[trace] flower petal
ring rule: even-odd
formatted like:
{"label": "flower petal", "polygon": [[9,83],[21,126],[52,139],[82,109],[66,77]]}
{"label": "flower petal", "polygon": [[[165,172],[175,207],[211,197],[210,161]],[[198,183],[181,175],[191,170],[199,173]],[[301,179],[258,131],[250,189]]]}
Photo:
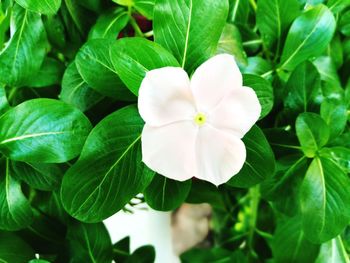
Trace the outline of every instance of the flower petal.
{"label": "flower petal", "polygon": [[159,127],[153,127],[146,124],[143,129],[141,138],[142,146],[142,155],[143,161],[150,169],[164,176],[175,180],[182,181],[189,179],[196,175],[195,148],[195,144],[198,128],[190,121],[182,121]]}
{"label": "flower petal", "polygon": [[243,166],[246,158],[246,149],[244,144],[240,139],[233,135],[216,129],[206,124],[205,126],[201,127],[198,134],[196,145],[197,169],[198,171],[197,178],[208,181],[218,186],[228,181],[233,176],[239,172]]}
{"label": "flower petal", "polygon": [[153,126],[159,126],[182,120],[187,120],[192,119],[195,113],[195,106],[192,94],[190,88],[190,81],[187,74],[183,69],[174,67],[166,67],[148,71],[140,86],[138,100],[138,108],[141,116],[146,123]]}
{"label": "flower petal", "polygon": [[193,75],[191,81],[191,88],[199,111],[208,113],[211,109],[217,105],[227,93],[234,89],[242,86],[242,76],[236,63],[233,56],[226,54],[220,54],[222,55],[217,55],[208,60],[200,66],[197,69]]}
{"label": "flower petal", "polygon": [[210,114],[209,121],[211,125],[218,129],[233,133],[240,138],[241,138],[247,133],[260,117],[261,110],[261,106],[254,90],[248,87],[241,87],[233,90],[224,98]]}

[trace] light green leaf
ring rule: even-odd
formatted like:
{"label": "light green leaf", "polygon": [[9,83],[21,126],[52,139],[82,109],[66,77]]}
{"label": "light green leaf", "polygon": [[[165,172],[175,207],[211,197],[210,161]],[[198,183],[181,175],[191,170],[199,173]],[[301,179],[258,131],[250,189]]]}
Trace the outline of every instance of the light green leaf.
{"label": "light green leaf", "polygon": [[340,12],[348,6],[350,6],[350,0],[329,0],[327,3],[327,5],[332,12],[334,13],[338,13]]}
{"label": "light green leaf", "polygon": [[47,15],[51,15],[55,14],[58,10],[61,4],[61,0],[16,0],[16,2],[24,8],[25,8],[31,11]]}
{"label": "light green leaf", "polygon": [[78,110],[69,105],[59,101],[50,99],[36,99],[29,100],[15,107],[0,117],[0,151],[9,158],[13,160],[29,162],[54,163],[58,163],[65,162],[76,157],[80,152],[84,142],[91,128],[91,125],[87,117]]}
{"label": "light green leaf", "polygon": [[158,0],[154,10],[154,19],[153,23],[154,31],[154,40],[173,53],[173,54],[182,66],[190,73],[197,67],[215,53],[220,36],[225,24],[229,8],[227,0],[217,1],[193,0],[183,0],[179,1],[167,0]]}
{"label": "light green leaf", "polygon": [[312,113],[303,113],[298,116],[296,123],[296,132],[303,151],[306,156],[311,158],[315,156],[318,150],[325,146],[329,139],[330,133],[329,128],[326,123],[318,114]]}
{"label": "light green leaf", "polygon": [[7,99],[6,92],[4,87],[0,86],[0,116],[10,108],[8,107],[10,107]]}
{"label": "light green leaf", "polygon": [[321,76],[321,80],[325,82],[333,87],[339,88],[341,86],[338,74],[335,65],[330,57],[325,56],[321,56],[314,60],[313,63],[316,67]]}
{"label": "light green leaf", "polygon": [[350,262],[349,257],[345,249],[340,235],[337,237],[327,242],[322,244],[321,247],[320,252],[315,262],[316,263],[348,263]]}
{"label": "light green leaf", "polygon": [[13,175],[17,180],[21,180],[32,187],[39,190],[48,191],[57,189],[60,185],[63,175],[63,174],[58,166],[54,164],[30,163],[19,162],[11,161],[11,167],[13,171]]}
{"label": "light green leaf", "polygon": [[138,95],[138,91],[142,81],[147,71],[167,66],[172,66],[179,67],[179,65],[175,58],[166,50],[161,46],[148,40],[140,38],[124,38],[116,42],[111,49],[111,58],[114,69],[118,74],[130,91],[137,95]]}
{"label": "light green leaf", "polygon": [[350,173],[350,149],[346,148],[346,145],[342,145],[344,146],[340,146],[329,148],[325,148],[320,152],[320,156],[331,159],[339,165],[346,173]]}
{"label": "light green leaf", "polygon": [[321,107],[320,112],[321,116],[325,121],[328,125],[330,129],[330,138],[333,139],[338,137],[344,130],[346,126],[348,116],[346,103],[342,100],[329,99],[325,99],[321,104]]}
{"label": "light green leaf", "polygon": [[35,73],[38,72],[44,59],[46,44],[47,41],[44,27],[40,15],[24,9],[18,5],[15,5],[13,9],[12,18],[11,38],[4,49],[0,52],[0,83],[4,83],[13,86],[22,86],[29,82]]}
{"label": "light green leaf", "polygon": [[33,214],[30,205],[28,201],[22,192],[20,183],[12,177],[12,171],[10,165],[10,161],[7,159],[2,159],[0,162],[0,166],[2,171],[2,175],[0,178],[0,208],[0,228],[5,230],[12,231],[18,230],[26,227],[30,225],[33,219]]}
{"label": "light green leaf", "polygon": [[340,234],[348,223],[350,219],[350,180],[346,173],[336,164],[333,161],[323,157],[317,157],[312,162],[307,172],[301,187],[301,196],[300,194],[303,228],[306,238],[315,243],[321,243],[329,240]]}
{"label": "light green leaf", "polygon": [[311,57],[321,55],[330,42],[334,33],[336,25],[335,18],[329,9],[323,5],[318,5],[306,11],[295,19],[288,33],[286,41],[283,50],[280,68],[286,70],[292,70],[300,63]]}
{"label": "light green leaf", "polygon": [[134,2],[134,8],[140,13],[144,16],[149,19],[152,19],[153,17],[154,8],[156,0],[133,0]]}
{"label": "light green leaf", "polygon": [[32,78],[27,84],[29,87],[33,87],[37,88],[50,86],[55,85],[59,85],[61,82],[62,77],[64,70],[64,66],[62,63],[55,59],[48,57],[46,57],[38,73],[32,77]]}
{"label": "light green leaf", "polygon": [[247,153],[247,157],[244,165],[240,172],[229,180],[227,184],[231,186],[247,188],[261,182],[266,179],[269,175],[273,174],[275,167],[275,162],[274,155],[271,148],[262,131],[256,125],[244,136],[243,141],[246,147]]}
{"label": "light green leaf", "polygon": [[102,95],[93,89],[91,89],[87,83],[83,80],[76,67],[75,62],[72,62],[67,68],[63,76],[61,94],[60,92],[59,98],[63,101],[76,107],[82,111],[86,111],[103,99]]}
{"label": "light green leaf", "polygon": [[0,232],[0,262],[5,263],[22,263],[27,262],[31,259],[34,258],[34,252],[32,248],[25,242],[23,240],[13,233],[7,232]]}
{"label": "light green leaf", "polygon": [[247,62],[248,63],[247,66],[240,66],[240,69],[242,73],[247,74],[264,75],[264,73],[269,72],[271,69],[272,71],[272,66],[270,62],[258,56],[254,57],[248,57]]}
{"label": "light green leaf", "polygon": [[156,210],[163,211],[168,211],[173,210],[179,207],[184,201],[187,197],[191,188],[191,179],[183,182],[177,181],[170,179],[158,174],[156,174],[149,186],[145,190],[143,193],[146,201],[148,205],[152,208]]}
{"label": "light green leaf", "polygon": [[129,17],[127,12],[122,8],[118,8],[114,10],[113,10],[101,15],[98,19],[96,23],[91,29],[89,35],[89,39],[106,38],[112,39],[116,39],[119,33],[127,24],[129,20]]}
{"label": "light green leaf", "polygon": [[271,48],[277,40],[277,51],[279,51],[282,38],[285,32],[294,19],[299,15],[299,4],[297,0],[291,0],[287,1],[283,0],[259,0],[257,6],[257,14],[256,12],[257,25],[261,34],[263,41],[267,48]]}
{"label": "light green leaf", "polygon": [[110,49],[115,42],[115,40],[107,39],[94,39],[87,42],[80,50],[76,57],[75,63],[79,73],[89,86],[102,94],[119,100],[133,100],[134,97],[123,84],[112,64],[110,57]]}
{"label": "light green leaf", "polygon": [[[154,172],[149,170],[141,161],[141,143],[140,145],[141,132],[144,124],[139,114],[136,106],[129,106],[115,112],[103,119],[93,130],[90,134],[86,142],[79,160],[68,170],[63,179],[61,193],[63,205],[68,212],[74,217],[85,222],[97,222],[110,216],[119,210],[137,194],[143,191],[153,179]],[[94,168],[90,169],[93,162]]]}
{"label": "light green leaf", "polygon": [[306,112],[311,109],[315,106],[316,97],[321,88],[320,76],[315,67],[312,63],[306,61],[306,62],[299,64],[294,70],[288,80],[286,87],[284,99],[283,103],[287,111],[291,111],[294,113]]}
{"label": "light green leaf", "polygon": [[112,260],[112,245],[110,237],[107,230],[102,222],[94,224],[86,224],[78,222],[73,222],[68,225],[68,229],[67,238],[69,241],[69,245],[71,253],[70,263],[75,263],[86,262],[97,263],[110,263]]}
{"label": "light green leaf", "polygon": [[306,239],[301,227],[301,222],[299,217],[295,217],[286,219],[283,221],[278,222],[277,228],[274,234],[272,242],[272,250],[274,258],[276,263],[306,263],[313,262],[317,256],[319,250],[319,246],[311,243]]}
{"label": "light green leaf", "polygon": [[250,87],[255,91],[261,105],[262,109],[260,116],[260,119],[264,118],[272,109],[274,101],[273,89],[270,83],[266,80],[258,75],[244,74],[243,77],[243,81],[244,85]]}
{"label": "light green leaf", "polygon": [[237,27],[231,24],[226,23],[226,24],[219,40],[217,53],[221,54],[222,53],[226,53],[230,54],[234,56],[236,61],[240,64],[247,65],[247,56],[243,48],[241,36],[239,31]]}
{"label": "light green leaf", "polygon": [[350,17],[350,10],[348,10],[345,12],[340,16],[339,27],[341,33],[346,36],[350,36],[350,27],[349,23]]}

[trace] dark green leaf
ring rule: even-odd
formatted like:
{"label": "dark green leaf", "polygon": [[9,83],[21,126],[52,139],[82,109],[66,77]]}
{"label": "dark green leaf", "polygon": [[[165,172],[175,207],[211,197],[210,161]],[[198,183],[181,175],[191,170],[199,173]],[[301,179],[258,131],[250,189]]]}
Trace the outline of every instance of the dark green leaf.
{"label": "dark green leaf", "polygon": [[102,94],[120,100],[132,100],[133,96],[123,84],[113,66],[110,57],[110,49],[115,42],[114,40],[108,39],[94,39],[87,42],[80,50],[76,57],[75,63],[78,70],[83,79],[90,85],[90,87]]}
{"label": "dark green leaf", "polygon": [[280,68],[287,70],[292,70],[300,63],[311,57],[319,55],[323,52],[332,39],[336,24],[335,19],[333,15],[325,5],[319,5],[308,10],[299,16],[293,23],[288,33],[285,45],[283,49]]}
{"label": "dark green leaf", "polygon": [[298,116],[296,123],[296,132],[304,154],[308,157],[314,157],[317,151],[321,149],[329,141],[330,132],[329,128],[326,123],[318,114],[312,113],[303,113]]}
{"label": "dark green leaf", "polygon": [[156,174],[149,186],[145,189],[144,193],[145,199],[148,205],[152,208],[156,210],[163,211],[168,211],[173,210],[179,207],[184,201],[187,197],[191,188],[191,179],[183,182],[177,181],[170,179],[158,174]]}
{"label": "dark green leaf", "polygon": [[112,259],[112,245],[110,237],[106,228],[103,223],[90,224],[86,224],[78,222],[71,222],[68,227],[67,239],[69,240],[69,245],[71,254],[71,258],[70,262],[73,263],[90,262],[95,263],[110,263]]}
{"label": "dark green leaf", "polygon": [[22,263],[27,262],[33,258],[34,258],[34,252],[32,248],[20,238],[13,233],[5,232],[0,232],[0,261],[4,263]]}
{"label": "dark green leaf", "polygon": [[44,0],[46,1],[40,0],[16,0],[17,3],[23,7],[31,11],[44,14],[47,15],[51,15],[55,14],[58,10],[61,4],[61,0]]}
{"label": "dark green leaf", "polygon": [[243,81],[244,85],[250,87],[255,91],[261,105],[262,110],[260,115],[260,119],[264,118],[271,110],[273,106],[274,101],[273,90],[271,85],[268,81],[261,77],[257,75],[246,74],[244,75],[243,76]]}
{"label": "dark green leaf", "polygon": [[0,229],[12,231],[21,229],[26,227],[31,224],[33,218],[33,214],[30,205],[28,201],[22,192],[20,183],[12,177],[12,171],[10,165],[10,161],[6,159],[0,162],[2,172],[2,176],[0,178],[0,208]]}
{"label": "dark green leaf", "polygon": [[124,238],[113,245],[113,258],[116,262],[121,263],[125,263],[126,259],[129,257],[130,253],[130,237],[126,237]]}
{"label": "dark green leaf", "polygon": [[64,70],[64,65],[60,62],[59,61],[49,57],[47,57],[44,61],[38,73],[34,76],[32,78],[27,84],[28,86],[37,88],[50,86],[53,85],[59,85],[61,82],[62,77]]}
{"label": "dark green leaf", "polygon": [[107,38],[115,40],[117,37],[119,33],[127,24],[129,20],[129,17],[127,12],[122,8],[118,8],[100,16],[95,24],[90,31],[89,35],[89,39],[103,38]]}
{"label": "dark green leaf", "polygon": [[188,251],[187,251],[181,255],[181,262],[186,263],[198,262],[223,263],[245,263],[248,261],[247,260],[243,253],[239,250],[238,250],[234,252],[223,248],[217,247],[216,248],[206,249],[194,248]]}
{"label": "dark green leaf", "polygon": [[167,0],[158,0],[154,10],[154,34],[155,42],[159,43],[173,53],[173,54],[182,66],[190,73],[198,66],[210,57],[215,52],[220,36],[225,24],[229,8],[227,0],[218,1],[192,0],[183,0],[179,1]]}
{"label": "dark green leaf", "polygon": [[321,87],[320,76],[315,67],[312,63],[306,61],[306,62],[299,64],[294,70],[288,80],[286,87],[284,102],[284,107],[288,110],[296,113],[305,112],[313,108],[315,104],[316,97]]}
{"label": "dark green leaf", "polygon": [[125,38],[116,42],[111,49],[111,57],[114,69],[118,74],[130,91],[137,95],[142,81],[147,71],[167,66],[180,66],[176,60],[169,52],[159,45],[153,42],[140,38]]}
{"label": "dark green leaf", "polygon": [[125,262],[128,263],[151,263],[155,261],[156,253],[156,252],[153,246],[147,245],[149,246],[144,246],[139,248],[135,250],[132,254]]}
{"label": "dark green leaf", "polygon": [[48,99],[35,99],[24,102],[2,115],[0,119],[0,151],[13,160],[29,162],[56,163],[65,162],[77,156],[80,152],[84,142],[91,128],[89,120],[78,110],[65,103],[56,100]]}
{"label": "dark green leaf", "polygon": [[256,125],[244,136],[243,141],[247,150],[247,157],[244,165],[240,172],[229,180],[227,184],[231,186],[238,187],[242,187],[247,188],[261,182],[266,179],[269,175],[273,174],[275,167],[275,162],[274,155],[271,148],[262,131]]}
{"label": "dark green leaf", "polygon": [[317,256],[319,250],[319,246],[311,243],[306,239],[301,227],[301,222],[299,217],[295,217],[290,219],[284,220],[283,222],[279,222],[278,226],[274,234],[274,237],[272,243],[272,249],[275,260],[276,263],[306,263],[313,262]]}
{"label": "dark green leaf", "polygon": [[40,15],[24,9],[18,5],[15,5],[13,9],[11,32],[12,36],[4,49],[0,52],[0,83],[5,83],[12,86],[22,86],[29,82],[33,76],[32,75],[39,71],[41,65],[44,59],[46,44],[46,39],[45,30]]}
{"label": "dark green leaf", "polygon": [[256,18],[257,20],[257,25],[261,34],[266,47],[271,48],[275,41],[277,41],[277,50],[279,50],[282,38],[285,32],[294,19],[299,15],[299,4],[297,0],[291,0],[287,1],[283,0],[259,0],[258,2]]}
{"label": "dark green leaf", "polygon": [[[86,141],[79,161],[70,168],[65,175],[62,184],[61,194],[63,203],[67,211],[73,216],[85,222],[97,222],[110,216],[122,208],[130,199],[143,190],[152,180],[154,173],[141,163],[141,143],[140,145],[141,132],[144,124],[135,106],[129,106],[118,111],[104,118],[93,130]],[[93,162],[95,169],[90,169]]]}
{"label": "dark green leaf", "polygon": [[328,125],[330,130],[330,138],[333,139],[339,136],[344,130],[346,126],[348,116],[346,103],[342,100],[329,99],[325,99],[321,104],[321,108],[320,112],[321,116],[325,121]]}
{"label": "dark green leaf", "polygon": [[301,205],[303,228],[306,238],[315,243],[321,243],[329,240],[340,234],[348,223],[350,219],[350,180],[346,173],[336,164],[333,161],[323,157],[317,157],[312,162],[307,172],[301,187]]}
{"label": "dark green leaf", "polygon": [[53,164],[31,163],[18,162],[12,161],[11,164],[13,171],[13,175],[16,179],[24,181],[27,184],[36,189],[47,191],[54,190],[58,188],[61,182],[63,175],[60,169],[57,165]]}
{"label": "dark green leaf", "polygon": [[59,96],[61,100],[78,108],[82,111],[85,111],[89,109],[100,101],[101,101],[103,97],[101,94],[90,88],[88,84],[83,80],[76,67],[75,62],[72,62],[67,68],[63,76],[62,84],[62,88],[61,92]]}
{"label": "dark green leaf", "polygon": [[243,24],[247,23],[248,18],[249,14],[249,1],[241,0],[229,0],[230,7],[229,10],[228,21],[235,24]]}

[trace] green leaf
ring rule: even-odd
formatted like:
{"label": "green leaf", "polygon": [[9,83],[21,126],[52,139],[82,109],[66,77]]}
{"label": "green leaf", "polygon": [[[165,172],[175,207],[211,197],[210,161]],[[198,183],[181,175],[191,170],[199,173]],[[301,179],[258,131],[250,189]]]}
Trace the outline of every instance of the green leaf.
{"label": "green leaf", "polygon": [[181,255],[181,262],[186,263],[199,262],[222,263],[248,263],[247,259],[244,255],[240,250],[233,252],[229,250],[219,247],[216,247],[208,249],[198,248],[191,248],[193,249],[187,251]]}
{"label": "green leaf", "polygon": [[34,258],[34,252],[32,248],[20,238],[16,235],[14,233],[6,232],[0,232],[0,261],[4,263],[22,263],[27,262],[31,259]]}
{"label": "green leaf", "polygon": [[329,148],[325,148],[320,152],[320,156],[333,160],[336,163],[347,173],[350,173],[350,149],[346,148],[346,145],[342,146],[340,146]]}
{"label": "green leaf", "polygon": [[103,223],[90,224],[86,224],[78,222],[73,222],[68,225],[68,229],[67,238],[69,241],[69,245],[71,253],[71,261],[69,261],[73,263],[83,262],[110,263],[112,260],[112,245],[110,237],[106,228]]}
{"label": "green leaf", "polygon": [[2,172],[2,176],[0,178],[0,219],[0,229],[12,231],[18,230],[26,227],[31,224],[33,218],[33,214],[30,205],[28,201],[22,192],[20,183],[12,177],[12,171],[10,165],[10,161],[7,159],[3,159],[0,164]]}
{"label": "green leaf", "polygon": [[75,62],[72,62],[67,68],[63,76],[61,94],[60,92],[59,98],[63,101],[76,107],[82,111],[86,111],[103,99],[102,95],[89,87],[89,85],[83,80],[76,67]]}
{"label": "green leaf", "polygon": [[295,161],[293,155],[293,163],[287,163],[288,167],[285,171],[284,169],[275,173],[272,177],[264,181],[261,185],[261,190],[262,196],[268,200],[273,201],[273,205],[280,211],[290,216],[294,216],[298,213],[300,209],[299,196],[299,192],[302,181],[306,172],[308,163],[305,157],[300,158]]}
{"label": "green leaf", "polygon": [[329,128],[326,123],[318,114],[312,113],[303,113],[298,116],[296,123],[296,132],[303,151],[306,156],[311,158],[315,156],[318,150],[325,146],[329,140],[330,132]]}
{"label": "green leaf", "polygon": [[149,245],[147,245],[136,249],[132,254],[125,262],[128,263],[146,263],[155,262],[156,252],[153,246]]}
{"label": "green leaf", "polygon": [[248,133],[244,136],[243,141],[246,147],[247,153],[247,157],[244,165],[240,172],[234,176],[229,180],[227,184],[231,186],[247,188],[261,182],[266,179],[269,175],[274,173],[275,166],[275,162],[274,155],[270,146],[263,133],[258,126],[254,125]]}
{"label": "green leaf", "polygon": [[247,74],[263,75],[263,74],[272,70],[272,66],[270,62],[260,57],[256,56],[257,57],[248,57],[247,62],[248,62],[247,66],[241,66],[240,69],[242,73]]}
{"label": "green leaf", "polygon": [[48,39],[51,45],[62,50],[66,47],[67,43],[67,38],[63,22],[61,16],[56,15],[54,16],[46,16],[42,17],[47,36]]}
{"label": "green leaf", "polygon": [[149,19],[151,19],[153,18],[154,8],[156,0],[133,0],[134,2],[134,8],[140,13],[144,16]]}
{"label": "green leaf", "polygon": [[228,21],[234,24],[246,24],[248,20],[249,12],[249,2],[244,0],[229,0],[230,7],[229,10]]}
{"label": "green leaf", "polygon": [[291,0],[287,1],[283,0],[259,0],[257,6],[257,14],[256,12],[257,25],[261,34],[263,41],[267,48],[271,48],[277,40],[277,50],[279,51],[282,38],[288,28],[292,22],[300,13],[299,8],[299,4],[297,0]]}
{"label": "green leaf", "polygon": [[179,67],[179,65],[175,58],[166,50],[164,48],[157,44],[148,40],[140,38],[123,38],[116,42],[111,49],[111,58],[114,69],[118,74],[130,91],[137,95],[138,95],[138,91],[145,74],[150,70],[167,66],[172,66]]}
{"label": "green leaf", "polygon": [[94,39],[87,42],[80,50],[76,57],[75,63],[79,73],[89,86],[104,95],[120,100],[133,100],[133,96],[124,85],[118,75],[112,64],[110,56],[110,49],[115,41],[110,39]]}
{"label": "green leaf", "polygon": [[306,62],[299,64],[294,70],[289,78],[285,90],[286,88],[284,99],[284,106],[287,110],[295,113],[306,112],[314,107],[317,95],[321,88],[320,76],[317,70],[313,64],[307,61]]}
{"label": "green leaf", "polygon": [[313,63],[316,67],[321,76],[321,80],[325,82],[333,87],[341,87],[341,85],[337,71],[336,67],[331,58],[326,56],[321,56],[314,60]]}
{"label": "green leaf", "polygon": [[168,211],[173,210],[179,207],[184,201],[187,197],[191,188],[191,179],[183,182],[177,181],[170,179],[158,174],[156,174],[149,186],[145,190],[143,194],[148,205],[152,208],[156,210],[163,211]]}
{"label": "green leaf", "polygon": [[154,10],[154,20],[153,22],[155,42],[160,44],[173,53],[173,54],[182,66],[190,73],[197,67],[210,57],[216,50],[221,33],[225,25],[229,7],[227,0],[220,1],[190,0],[172,1],[174,0],[158,0]]}
{"label": "green leaf", "polygon": [[[144,190],[152,180],[154,172],[149,170],[141,161],[141,143],[140,145],[141,132],[144,124],[139,114],[136,106],[129,106],[115,112],[105,118],[93,129],[85,143],[80,159],[68,170],[63,179],[61,193],[63,205],[68,212],[74,217],[85,222],[97,222],[110,216],[124,207],[125,204],[138,193]],[[95,169],[90,169],[93,162]]]}
{"label": "green leaf", "polygon": [[226,24],[219,40],[217,53],[226,53],[230,54],[234,56],[237,63],[245,65],[247,65],[247,56],[243,48],[241,36],[238,28],[235,26],[231,24],[226,23]]}
{"label": "green leaf", "polygon": [[315,262],[316,263],[348,263],[350,262],[349,257],[344,247],[342,240],[340,236],[337,237],[327,242],[322,244],[321,247],[320,252]]}
{"label": "green leaf", "polygon": [[10,108],[7,98],[5,89],[3,88],[5,87],[0,86],[0,116]]}
{"label": "green leaf", "polygon": [[50,86],[55,85],[59,85],[61,82],[62,77],[64,70],[64,66],[62,63],[55,59],[48,57],[46,57],[38,73],[33,76],[31,80],[26,84],[30,87],[32,87],[37,88]]}
{"label": "green leaf", "polygon": [[350,12],[349,10],[347,11],[341,15],[339,23],[340,32],[344,35],[346,36],[350,36],[350,27],[349,23],[350,17]]}
{"label": "green leaf", "polygon": [[125,263],[126,259],[129,257],[130,253],[130,237],[128,236],[120,240],[113,245],[113,257],[114,261],[122,263]]}
{"label": "green leaf", "polygon": [[325,121],[328,125],[330,130],[330,138],[333,139],[338,137],[344,130],[346,126],[348,116],[346,103],[343,100],[329,99],[326,98],[321,104],[321,107],[320,112],[321,116]]}
{"label": "green leaf", "polygon": [[336,25],[335,18],[329,9],[323,5],[319,5],[308,10],[295,19],[288,33],[285,45],[284,46],[282,55],[280,68],[286,70],[292,70],[300,63],[311,57],[320,55],[325,49],[331,41]]}
{"label": "green leaf", "polygon": [[115,40],[119,33],[123,28],[125,28],[128,23],[129,19],[128,13],[122,8],[118,8],[114,10],[113,10],[101,15],[98,19],[96,23],[91,29],[89,35],[89,39],[106,38],[112,39]]}
{"label": "green leaf", "polygon": [[260,120],[261,119],[268,115],[268,114],[272,109],[274,101],[273,89],[271,85],[268,81],[261,77],[257,75],[248,74],[244,74],[243,77],[243,84],[246,86],[250,87],[255,91],[261,105],[262,109],[260,116]]}
{"label": "green leaf", "polygon": [[38,0],[16,0],[16,2],[24,8],[25,8],[31,11],[47,15],[51,15],[55,14],[58,10],[61,4],[61,0],[44,0],[46,1]]}
{"label": "green leaf", "polygon": [[12,16],[11,38],[4,49],[0,52],[0,83],[4,83],[13,86],[22,86],[29,82],[35,73],[38,72],[44,59],[46,44],[46,36],[44,27],[39,14],[36,14],[24,9],[17,5],[14,5]]}
{"label": "green leaf", "polygon": [[49,263],[51,262],[46,260],[40,259],[34,259],[32,260],[31,260],[27,263]]}
{"label": "green leaf", "polygon": [[300,194],[303,228],[306,238],[315,243],[321,243],[329,240],[340,234],[348,223],[350,219],[350,180],[346,173],[336,164],[333,161],[323,157],[317,157],[312,162],[307,172],[301,187],[301,196]]}
{"label": "green leaf", "polygon": [[84,142],[91,128],[91,125],[87,117],[78,110],[69,105],[59,101],[50,99],[36,99],[29,100],[19,105],[2,115],[0,119],[0,151],[9,158],[13,160],[29,162],[54,163],[58,163],[65,162],[76,157],[80,152]]}
{"label": "green leaf", "polygon": [[305,263],[314,262],[317,256],[319,250],[319,246],[311,243],[306,239],[301,227],[301,222],[299,217],[295,217],[293,218],[284,220],[279,222],[276,230],[273,237],[272,244],[272,250],[274,258],[276,263]]}
{"label": "green leaf", "polygon": [[47,191],[53,190],[57,189],[60,185],[63,175],[63,174],[58,166],[54,164],[30,163],[18,162],[12,161],[11,164],[12,169],[14,178],[24,181],[27,184],[36,189]]}
{"label": "green leaf", "polygon": [[327,5],[332,12],[334,13],[338,13],[340,12],[348,6],[350,6],[350,0],[329,0],[327,3]]}

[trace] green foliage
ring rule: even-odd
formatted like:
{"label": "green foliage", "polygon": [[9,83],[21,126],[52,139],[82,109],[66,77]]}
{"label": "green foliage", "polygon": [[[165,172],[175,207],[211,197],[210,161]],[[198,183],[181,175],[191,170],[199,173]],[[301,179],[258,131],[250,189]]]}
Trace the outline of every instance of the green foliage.
{"label": "green foliage", "polygon": [[[0,6],[0,262],[23,263],[96,262],[147,263],[156,261],[157,251],[149,244],[131,252],[129,236],[112,245],[110,235],[101,221],[121,210],[128,210],[135,196],[155,210],[170,211],[177,209],[185,202],[195,204],[208,203],[212,208],[209,233],[202,247],[194,247],[181,255],[181,262],[205,262],[348,263],[350,251],[350,75],[350,0],[344,0],[126,0],[2,0]],[[190,77],[199,65],[216,54],[227,53],[234,56],[243,75],[243,84],[256,92],[262,108],[260,119],[242,139],[246,147],[247,157],[243,168],[227,183],[218,187],[195,178],[182,182],[169,179],[147,168],[142,161],[141,135],[144,124],[135,105],[141,82],[148,71],[167,66],[184,68]]]}

